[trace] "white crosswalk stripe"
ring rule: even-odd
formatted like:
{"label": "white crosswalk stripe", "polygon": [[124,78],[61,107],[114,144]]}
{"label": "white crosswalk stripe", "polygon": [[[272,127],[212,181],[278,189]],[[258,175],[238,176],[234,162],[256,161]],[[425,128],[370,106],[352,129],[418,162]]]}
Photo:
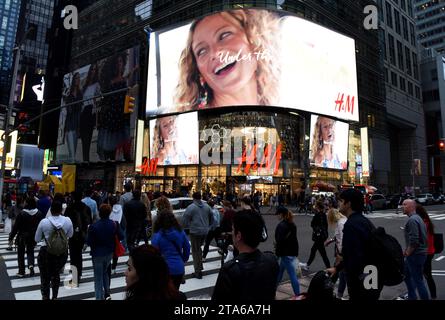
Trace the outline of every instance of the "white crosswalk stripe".
{"label": "white crosswalk stripe", "polygon": [[[17,255],[17,251],[7,251],[8,243],[8,234],[0,233],[0,255],[6,266],[12,289],[16,300],[41,300],[39,267],[38,269],[37,262],[38,249],[35,250],[35,276],[20,278],[15,275],[18,271]],[[188,299],[199,299],[203,300],[210,299],[211,294],[217,278],[221,264],[219,255],[216,247],[211,247],[204,265],[203,275],[202,279],[193,278],[194,269],[192,255],[191,255],[185,267],[185,273],[186,283],[181,285],[180,290],[185,293]],[[94,279],[92,261],[88,248],[83,254],[83,269],[81,282],[78,288],[73,288],[63,285],[71,279],[69,272],[69,257],[65,267],[65,271],[61,276],[61,282],[58,297],[61,300],[94,300]],[[126,262],[128,259],[128,254],[119,258],[116,270],[116,275],[112,275],[111,286],[111,297],[115,300],[122,300],[125,296],[125,279],[124,272],[126,269]],[[25,264],[27,264],[26,255],[25,257]]]}
{"label": "white crosswalk stripe", "polygon": [[[404,215],[400,210],[398,215],[394,212],[389,211],[373,211],[375,212],[365,215],[368,218],[373,219],[380,218],[391,219],[395,219],[399,218],[402,219],[406,219],[406,215]],[[442,212],[444,211],[428,211],[431,220],[436,220],[438,221],[445,220],[445,213]]]}

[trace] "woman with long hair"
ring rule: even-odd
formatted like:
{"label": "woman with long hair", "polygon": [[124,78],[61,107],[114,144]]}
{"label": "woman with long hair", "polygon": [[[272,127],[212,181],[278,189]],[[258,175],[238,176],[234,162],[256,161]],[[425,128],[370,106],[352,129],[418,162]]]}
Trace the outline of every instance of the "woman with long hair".
{"label": "woman with long hair", "polygon": [[325,208],[322,200],[318,200],[315,205],[315,214],[311,222],[311,226],[313,230],[312,236],[313,244],[307,264],[303,264],[304,269],[308,269],[310,265],[313,261],[315,257],[317,251],[319,251],[325,264],[326,268],[330,268],[330,263],[326,253],[325,247],[324,243],[328,236],[328,225],[327,218],[325,212]]}
{"label": "woman with long hair", "polygon": [[311,152],[310,159],[311,163],[318,167],[329,168],[342,169],[346,169],[346,163],[341,162],[337,153],[336,154],[334,149],[335,139],[335,127],[336,121],[330,118],[318,116],[317,120],[315,124],[311,148],[310,151]]}
{"label": "woman with long hair", "polygon": [[280,75],[279,56],[279,17],[274,13],[262,10],[233,10],[214,14],[195,20],[191,26],[185,48],[182,52],[179,63],[180,74],[174,101],[176,111],[185,111],[231,105],[278,105],[278,84]]}
{"label": "woman with long hair", "polygon": [[176,288],[179,289],[185,273],[185,264],[188,260],[190,255],[190,245],[189,240],[173,213],[173,211],[168,209],[164,209],[158,212],[158,215],[154,225],[153,231],[152,244],[154,247],[158,248],[161,254],[166,260],[169,270],[170,275]]}
{"label": "woman with long hair", "polygon": [[[338,265],[342,258],[342,249],[343,227],[347,220],[347,218],[339,212],[339,210],[331,207],[328,211],[327,217],[328,223],[331,227],[335,227],[335,231],[333,237],[325,241],[325,246],[327,246],[331,243],[335,242],[335,261],[334,265]],[[337,273],[332,281],[335,283],[338,276],[340,281],[337,292],[337,297],[342,299],[346,286],[346,278],[343,270]]]}
{"label": "woman with long hair", "polygon": [[[75,161],[77,146],[77,140],[80,134],[80,120],[81,102],[73,104],[66,107],[67,111],[66,115],[64,131],[69,155],[69,160],[74,163]],[[70,88],[69,93],[65,100],[66,104],[73,103],[77,101],[81,101],[83,97],[83,93],[81,88],[80,75],[77,71],[73,76]]]}
{"label": "woman with long hair", "polygon": [[279,259],[280,267],[277,282],[279,284],[283,277],[284,271],[286,270],[289,276],[295,297],[300,296],[300,288],[296,271],[296,267],[299,250],[299,246],[297,236],[297,228],[293,220],[292,213],[287,208],[280,206],[277,210],[277,214],[279,214],[281,221],[277,226],[275,232],[275,252]]}
{"label": "woman with long hair", "polygon": [[186,300],[185,295],[180,292],[174,285],[170,277],[167,264],[158,249],[150,245],[141,245],[133,249],[130,253],[129,259],[127,263],[128,268],[125,272],[126,288],[126,300],[155,300],[159,301],[170,300]]}
{"label": "woman with long hair", "polygon": [[95,63],[90,65],[88,72],[87,78],[83,88],[83,102],[82,107],[80,111],[80,135],[82,143],[83,161],[89,161],[90,153],[90,148],[94,127],[96,126],[96,122],[97,104],[98,98],[93,98],[99,96],[101,92],[99,81],[99,74],[98,65]]}
{"label": "woman with long hair", "polygon": [[433,300],[437,299],[437,294],[436,285],[432,275],[432,260],[434,256],[435,249],[434,244],[434,225],[431,220],[425,208],[422,205],[418,204],[416,206],[416,213],[421,217],[424,222],[426,226],[427,232],[427,240],[428,244],[427,253],[427,258],[424,265],[424,275],[427,281],[427,283],[430,293],[432,301]]}

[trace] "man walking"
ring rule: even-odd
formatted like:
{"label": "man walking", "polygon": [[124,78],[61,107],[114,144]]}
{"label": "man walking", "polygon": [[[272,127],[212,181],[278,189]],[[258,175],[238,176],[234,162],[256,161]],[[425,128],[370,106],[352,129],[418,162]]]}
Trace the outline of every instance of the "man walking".
{"label": "man walking", "polygon": [[421,217],[416,212],[416,202],[411,199],[405,199],[402,204],[403,211],[409,218],[405,225],[404,232],[406,244],[406,250],[404,251],[405,259],[405,281],[408,291],[408,300],[417,300],[416,288],[422,300],[429,300],[429,296],[423,278],[423,270],[427,255],[427,234],[426,227]]}
{"label": "man walking", "polygon": [[364,198],[360,191],[353,189],[346,189],[339,195],[339,211],[348,218],[344,226],[343,232],[342,249],[343,260],[333,268],[326,269],[328,272],[334,274],[344,269],[345,270],[347,286],[350,300],[357,301],[373,301],[379,299],[383,285],[379,283],[377,289],[366,289],[364,286],[364,281],[367,274],[363,272],[365,267],[371,259],[368,244],[370,240],[371,232],[375,227],[363,214],[364,204]]}
{"label": "man walking", "polygon": [[233,244],[239,250],[239,255],[232,260],[224,264],[219,273],[212,297],[213,301],[270,301],[275,299],[279,268],[277,257],[272,253],[263,253],[258,248],[262,235],[264,222],[259,214],[251,213],[246,211],[236,212],[233,218],[232,234]]}
{"label": "man walking", "polygon": [[[73,226],[70,219],[61,215],[62,211],[62,203],[59,201],[53,201],[50,208],[52,214],[51,216],[40,221],[35,236],[35,240],[37,243],[41,242],[41,247],[37,259],[40,272],[42,300],[49,300],[50,296],[50,286],[52,289],[52,300],[57,299],[60,281],[60,273],[66,263],[68,255],[68,241],[65,239],[73,237]],[[52,235],[60,230],[64,233],[66,237],[53,237]],[[49,244],[55,247],[48,248]],[[51,253],[48,251],[59,251]],[[64,249],[63,252],[58,250]]]}
{"label": "man walking", "polygon": [[138,245],[138,240],[142,232],[144,232],[144,223],[147,216],[146,211],[146,207],[141,201],[141,194],[140,190],[134,190],[132,194],[133,195],[133,199],[125,203],[123,207],[123,213],[126,220],[127,225],[126,230],[127,246],[130,251],[136,246]]}
{"label": "man walking", "polygon": [[194,276],[199,279],[202,279],[202,274],[203,266],[202,259],[203,253],[200,247],[203,245],[207,235],[213,222],[213,213],[209,205],[201,201],[201,192],[195,192],[192,196],[194,200],[193,203],[188,206],[183,216],[183,221],[186,228],[189,228],[190,232],[190,237],[194,267]]}

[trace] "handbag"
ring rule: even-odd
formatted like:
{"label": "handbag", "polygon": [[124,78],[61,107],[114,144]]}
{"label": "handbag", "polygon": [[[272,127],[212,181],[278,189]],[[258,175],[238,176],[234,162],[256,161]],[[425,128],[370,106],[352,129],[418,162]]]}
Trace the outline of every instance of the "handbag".
{"label": "handbag", "polygon": [[[115,241],[114,256],[117,257],[123,256],[125,253],[125,249],[121,242],[120,241],[116,232],[115,234]],[[117,227],[118,227],[116,223],[115,222],[116,227],[116,231],[117,233]]]}
{"label": "handbag", "polygon": [[443,234],[441,233],[435,233],[433,234],[434,242],[435,254],[441,253],[443,251],[444,245],[443,238]]}

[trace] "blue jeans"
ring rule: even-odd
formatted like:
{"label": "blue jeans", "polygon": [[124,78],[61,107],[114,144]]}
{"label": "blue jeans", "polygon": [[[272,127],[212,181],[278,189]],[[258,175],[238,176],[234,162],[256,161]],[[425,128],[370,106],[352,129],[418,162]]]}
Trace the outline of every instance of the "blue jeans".
{"label": "blue jeans", "polygon": [[279,284],[283,278],[284,270],[286,270],[289,276],[295,296],[300,294],[300,288],[296,272],[296,264],[297,260],[295,256],[281,256],[280,258],[279,256],[279,261],[280,267],[278,275],[277,284]]}
{"label": "blue jeans", "polygon": [[408,291],[408,300],[417,300],[416,288],[417,288],[419,295],[422,300],[429,300],[428,292],[424,283],[423,272],[424,265],[426,260],[426,254],[414,254],[405,258],[405,281]]}
{"label": "blue jeans", "polygon": [[109,276],[107,270],[110,265],[112,257],[112,253],[108,254],[110,255],[92,257],[93,264],[94,274],[95,294],[96,300],[104,300],[105,295],[110,295],[110,285]]}

